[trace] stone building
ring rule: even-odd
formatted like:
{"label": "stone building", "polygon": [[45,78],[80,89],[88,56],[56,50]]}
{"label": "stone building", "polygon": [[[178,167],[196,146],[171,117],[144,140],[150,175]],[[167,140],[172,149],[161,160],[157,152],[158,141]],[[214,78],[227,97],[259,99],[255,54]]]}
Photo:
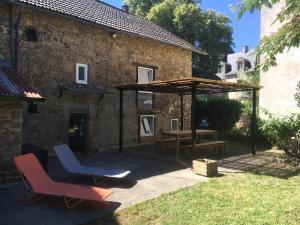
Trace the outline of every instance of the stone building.
{"label": "stone building", "polygon": [[[296,90],[297,84],[300,80],[300,65],[299,61],[300,55],[300,48],[291,48],[290,50],[286,50],[281,54],[277,55],[277,66],[271,67],[267,72],[263,71],[260,71],[260,85],[264,87],[260,90],[260,97],[259,101],[260,107],[268,111],[273,114],[282,115],[287,115],[285,114],[300,112],[300,108],[298,107],[294,97]],[[261,11],[261,38],[270,34],[277,31],[280,27],[279,23],[273,23],[277,15],[285,4],[285,1],[280,1],[282,2],[276,4],[271,8],[263,7]]]}
{"label": "stone building", "polygon": [[[251,48],[250,50],[248,46],[243,46],[241,52],[237,52],[232,54],[228,54],[227,56],[227,60],[220,63],[218,72],[219,73],[215,74],[223,80],[230,82],[236,83],[240,81],[248,79],[247,78],[247,73],[249,76],[249,73],[254,71],[256,64],[256,57],[255,50]],[[238,99],[242,100],[250,97],[244,92],[235,92],[233,93],[228,93],[228,97],[232,99]]]}
{"label": "stone building", "polygon": [[0,183],[2,183],[15,178],[17,174],[12,165],[11,157],[12,157],[20,154],[22,142],[23,118],[23,106],[27,108],[27,110],[30,105],[32,108],[32,103],[27,104],[23,102],[41,101],[45,100],[41,96],[28,86],[26,82],[18,75],[15,72],[8,63],[1,59],[0,60],[0,136],[1,134],[0,143]]}
{"label": "stone building", "polygon": [[[93,151],[118,144],[119,99],[118,92],[113,86],[129,83],[192,77],[192,52],[202,52],[191,44],[158,26],[153,24],[146,20],[97,0],[11,0],[0,2],[0,55],[8,61],[12,61],[24,80],[28,83],[47,100],[43,103],[38,103],[37,113],[29,113],[23,106],[23,120],[22,143],[28,143],[37,145],[51,151],[54,145],[68,142],[74,151]],[[124,104],[124,143],[129,144],[151,141],[158,135],[160,129],[168,130],[177,128],[180,112],[179,97],[175,95],[160,95],[147,92],[137,93],[125,93]],[[189,116],[190,112],[189,101],[185,101],[184,123],[185,129],[190,127]]]}

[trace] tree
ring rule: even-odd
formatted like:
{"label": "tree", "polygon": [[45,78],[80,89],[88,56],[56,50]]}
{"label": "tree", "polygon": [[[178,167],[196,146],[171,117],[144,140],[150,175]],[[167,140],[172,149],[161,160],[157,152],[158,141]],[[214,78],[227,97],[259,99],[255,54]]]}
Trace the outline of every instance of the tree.
{"label": "tree", "polygon": [[[286,5],[279,13],[276,17],[274,23],[277,22],[283,23],[282,24],[281,28],[276,32],[262,39],[257,49],[258,56],[263,56],[264,60],[260,62],[260,67],[265,71],[271,67],[276,65],[276,55],[283,52],[284,50],[288,50],[293,47],[299,47],[300,41],[300,0],[285,0]],[[280,0],[241,0],[243,1],[233,7],[233,10],[238,12],[238,18],[242,17],[247,11],[253,12],[255,9],[260,10],[264,6],[271,7],[276,4],[280,3]]]}
{"label": "tree", "polygon": [[191,2],[186,1],[170,0],[166,0],[162,2],[153,6],[147,14],[146,18],[152,22],[166,29],[175,34],[192,43],[196,41],[198,36],[197,29],[201,28],[200,25],[201,17],[201,13],[197,5]]}
{"label": "tree", "polygon": [[[230,24],[230,19],[222,14],[217,13],[213,11],[203,11],[199,8],[199,4],[195,1],[191,0],[163,0],[159,1],[139,0],[125,0],[132,12],[145,17],[152,22],[159,25],[164,28],[189,42],[194,44],[207,52],[209,56],[193,53],[193,75],[205,77],[210,77],[216,74],[220,60],[222,60],[225,55],[232,52],[232,47],[233,43],[232,34],[233,30]],[[135,5],[150,5],[151,2],[151,7],[138,7]]]}
{"label": "tree", "polygon": [[154,5],[159,3],[163,1],[164,0],[124,0],[124,3],[129,6],[129,11],[134,14],[142,17],[146,17],[147,14]]}
{"label": "tree", "polygon": [[198,39],[195,41],[199,43],[199,47],[204,50],[209,54],[209,57],[203,55],[197,54],[193,54],[193,74],[201,75],[207,78],[211,77],[216,74],[220,61],[223,60],[226,55],[232,53],[233,40],[232,36],[233,30],[230,19],[222,14],[210,10],[208,11],[202,11],[200,21],[201,29],[197,30]]}

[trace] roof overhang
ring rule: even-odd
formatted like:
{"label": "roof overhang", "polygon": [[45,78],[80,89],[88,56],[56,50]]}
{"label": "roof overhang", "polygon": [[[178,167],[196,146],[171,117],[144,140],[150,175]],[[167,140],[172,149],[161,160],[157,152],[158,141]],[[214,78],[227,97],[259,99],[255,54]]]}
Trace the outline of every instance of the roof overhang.
{"label": "roof overhang", "polygon": [[83,84],[68,84],[62,85],[64,84],[57,84],[59,91],[58,97],[60,97],[62,96],[64,91],[70,92],[71,93],[75,95],[92,95],[96,96],[100,98],[103,98],[105,94],[109,94],[113,93],[109,91],[108,90],[101,86],[93,87]]}
{"label": "roof overhang", "polygon": [[45,98],[43,97],[29,85],[23,77],[19,74],[7,63],[4,60],[0,59],[0,100],[3,101],[9,100],[10,101],[45,101]]}

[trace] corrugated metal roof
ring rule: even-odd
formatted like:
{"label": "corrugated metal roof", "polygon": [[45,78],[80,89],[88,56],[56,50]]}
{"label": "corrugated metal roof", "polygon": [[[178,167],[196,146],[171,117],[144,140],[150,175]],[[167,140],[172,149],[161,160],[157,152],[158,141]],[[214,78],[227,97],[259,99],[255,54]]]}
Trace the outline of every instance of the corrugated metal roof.
{"label": "corrugated metal roof", "polygon": [[24,79],[13,70],[10,65],[5,62],[5,61],[0,59],[0,100],[1,98],[5,98],[9,99],[12,98],[18,100],[42,101],[45,100],[39,93],[35,91],[26,83]]}
{"label": "corrugated metal roof", "polygon": [[194,45],[177,36],[163,28],[145,19],[122,10],[98,0],[15,0],[16,2],[20,2],[30,6],[33,6],[53,12],[59,13],[66,16],[70,16],[82,20],[91,22],[101,26],[139,36],[152,39],[164,43],[177,46],[178,47],[203,54],[208,54],[200,49],[195,47]]}

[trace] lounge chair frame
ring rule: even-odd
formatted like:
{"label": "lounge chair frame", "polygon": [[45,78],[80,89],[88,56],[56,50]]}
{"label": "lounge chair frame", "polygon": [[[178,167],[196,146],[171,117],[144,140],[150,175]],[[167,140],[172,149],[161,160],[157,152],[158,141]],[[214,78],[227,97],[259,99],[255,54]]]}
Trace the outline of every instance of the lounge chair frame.
{"label": "lounge chair frame", "polygon": [[[30,163],[32,159],[33,169],[43,170],[36,157],[31,153],[27,156],[19,156],[14,158],[16,165],[18,171],[28,193],[27,198],[27,203],[32,203],[44,198],[48,196],[54,196],[63,197],[66,207],[70,209],[78,205],[82,202],[88,200],[100,202],[105,204],[107,203],[103,200],[111,194],[111,191],[103,189],[96,187],[90,187],[100,195],[100,199],[91,196],[87,198],[81,197],[82,195],[75,194],[77,189],[77,193],[85,192],[85,190],[89,190],[86,194],[91,193],[89,188],[85,189],[85,187],[78,189],[79,185],[69,183],[67,187],[73,188],[74,185],[75,191],[74,193],[62,192],[60,195],[56,192],[47,191],[47,188],[39,190],[40,189],[36,189],[31,185],[36,185],[33,183],[31,183],[32,176],[27,177],[27,173],[21,165],[22,161]],[[44,171],[41,175],[44,176],[48,176]],[[15,158],[25,158],[19,160]],[[38,177],[32,179],[39,179]],[[50,180],[52,178],[46,178]],[[63,185],[66,183],[60,183]],[[24,175],[23,169],[25,173]],[[52,187],[55,188],[55,186]]]}
{"label": "lounge chair frame", "polygon": [[[27,203],[33,203],[48,196],[50,195],[48,195],[42,194],[34,192],[33,191],[32,187],[30,185],[26,180],[26,179],[20,170],[18,168],[18,171],[27,190],[29,194],[28,193],[27,199]],[[84,201],[84,199],[68,198],[70,197],[63,196],[63,197],[65,204],[68,209],[71,209],[78,205],[82,202]],[[75,200],[75,202],[74,203],[70,203],[73,202],[73,201]]]}

